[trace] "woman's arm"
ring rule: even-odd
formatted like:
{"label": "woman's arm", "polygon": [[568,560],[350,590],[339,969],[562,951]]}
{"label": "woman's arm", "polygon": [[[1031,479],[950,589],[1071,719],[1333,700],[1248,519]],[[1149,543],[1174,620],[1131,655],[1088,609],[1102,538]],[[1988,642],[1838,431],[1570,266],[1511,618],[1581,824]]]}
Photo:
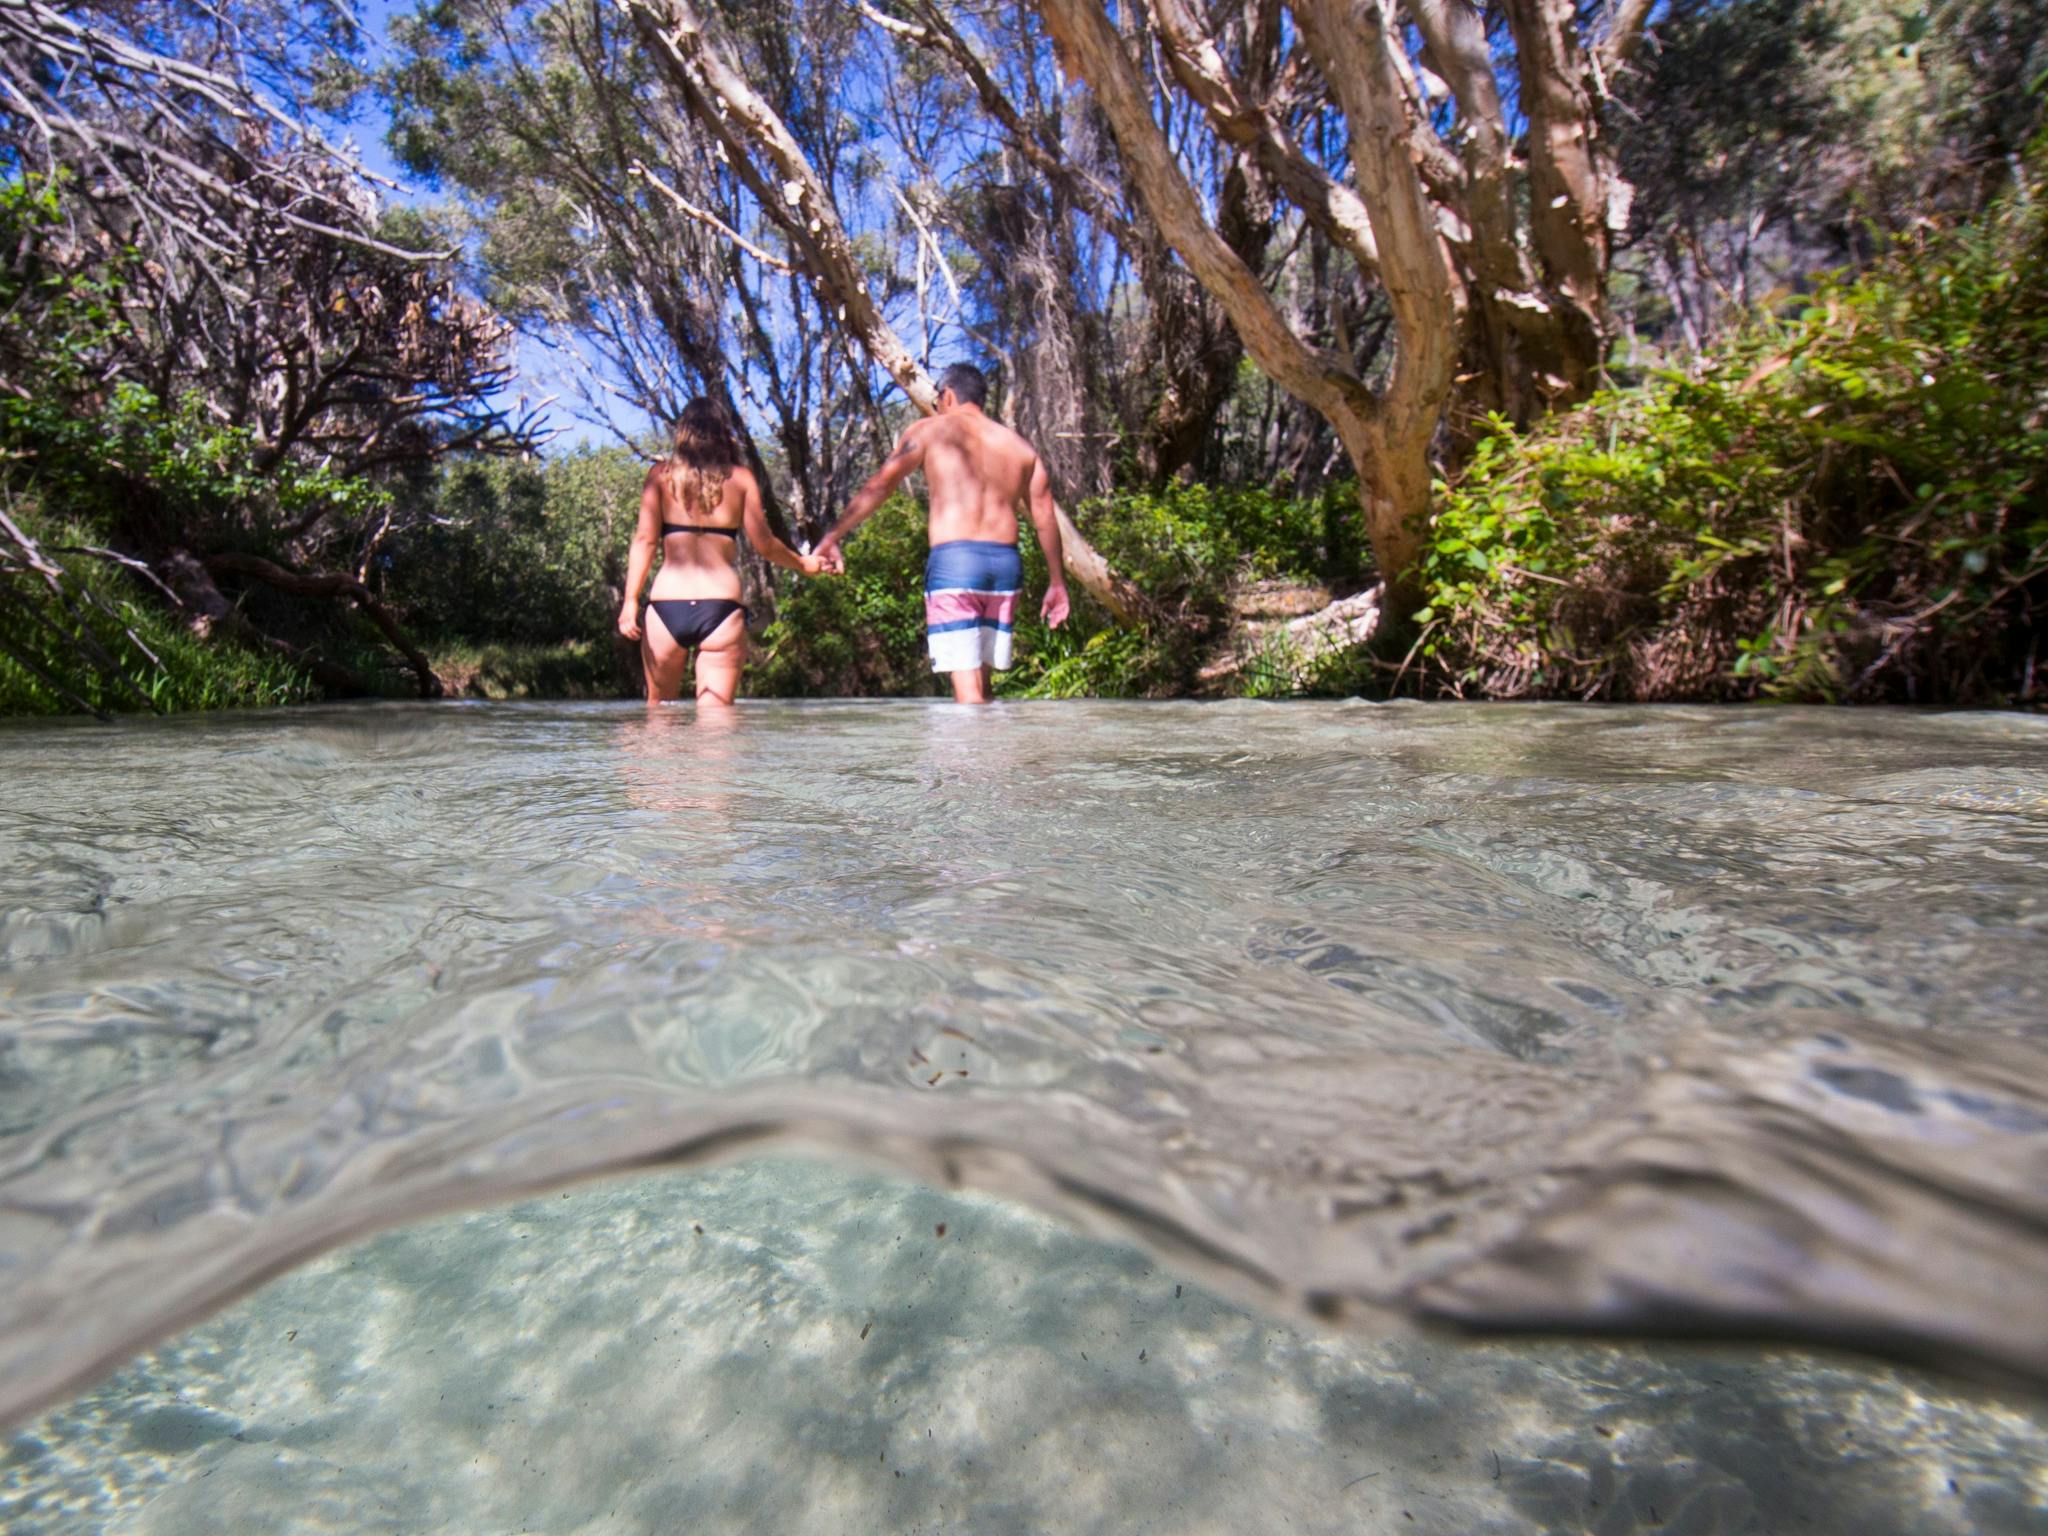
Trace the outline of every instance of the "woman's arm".
{"label": "woman's arm", "polygon": [[629,640],[638,641],[641,637],[639,599],[648,577],[660,539],[661,493],[657,466],[651,466],[644,481],[639,514],[629,551],[626,587],[617,622],[619,633]]}
{"label": "woman's arm", "polygon": [[819,555],[800,555],[781,541],[766,522],[757,482],[751,471],[742,468],[734,471],[731,478],[742,495],[742,517],[744,530],[752,547],[773,564],[808,575],[826,574],[838,568]]}

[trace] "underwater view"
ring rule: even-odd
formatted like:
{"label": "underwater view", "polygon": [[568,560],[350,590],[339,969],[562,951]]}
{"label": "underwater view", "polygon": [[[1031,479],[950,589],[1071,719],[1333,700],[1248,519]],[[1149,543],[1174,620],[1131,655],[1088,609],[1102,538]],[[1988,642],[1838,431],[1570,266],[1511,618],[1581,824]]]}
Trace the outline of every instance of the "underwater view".
{"label": "underwater view", "polygon": [[131,723],[10,723],[0,733],[0,1524],[11,1533],[259,1530],[2048,1532],[2048,721],[2016,715],[1758,708],[1094,702],[967,709],[936,703],[351,706]]}

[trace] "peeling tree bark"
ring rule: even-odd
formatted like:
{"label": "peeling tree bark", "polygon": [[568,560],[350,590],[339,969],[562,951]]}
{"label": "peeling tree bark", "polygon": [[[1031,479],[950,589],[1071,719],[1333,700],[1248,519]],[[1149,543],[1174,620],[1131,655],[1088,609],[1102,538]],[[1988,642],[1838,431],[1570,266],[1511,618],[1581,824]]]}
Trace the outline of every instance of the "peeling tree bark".
{"label": "peeling tree bark", "polygon": [[[1202,109],[1217,135],[1282,190],[1318,231],[1380,283],[1394,318],[1394,363],[1385,385],[1369,390],[1353,365],[1295,331],[1245,263],[1231,261],[1156,120],[1153,91],[1097,0],[1033,0],[1059,45],[1064,66],[1085,80],[1108,121],[1147,210],[1196,278],[1225,306],[1252,356],[1277,384],[1327,418],[1359,473],[1368,533],[1381,570],[1396,584],[1419,548],[1429,495],[1431,443],[1459,384],[1477,384],[1466,400],[1523,418],[1591,388],[1604,350],[1610,230],[1627,197],[1599,140],[1599,67],[1627,56],[1649,12],[1642,0],[1622,0],[1597,54],[1582,45],[1573,0],[1502,0],[1515,37],[1521,111],[1528,116],[1528,164],[1518,159],[1484,18],[1474,0],[1288,0],[1301,48],[1343,112],[1352,155],[1348,184],[1308,159],[1290,137],[1284,111],[1237,76],[1192,0],[1148,0],[1152,33],[1179,87]],[[1456,153],[1434,127],[1447,84],[1457,109]],[[1405,21],[1422,37],[1422,68],[1406,52]]]}
{"label": "peeling tree bark", "polygon": [[1614,11],[1607,34],[1598,47],[1597,56],[1604,72],[1611,72],[1626,65],[1631,59],[1640,43],[1649,16],[1655,5],[1655,0],[1621,0]]}
{"label": "peeling tree bark", "polygon": [[1502,0],[1515,41],[1521,84],[1520,105],[1528,120],[1530,215],[1536,248],[1560,298],[1558,317],[1569,333],[1566,352],[1583,376],[1565,379],[1560,393],[1582,391],[1597,364],[1605,313],[1605,291],[1610,252],[1608,229],[1610,202],[1609,175],[1595,144],[1597,124],[1584,54],[1578,42],[1573,0]]}

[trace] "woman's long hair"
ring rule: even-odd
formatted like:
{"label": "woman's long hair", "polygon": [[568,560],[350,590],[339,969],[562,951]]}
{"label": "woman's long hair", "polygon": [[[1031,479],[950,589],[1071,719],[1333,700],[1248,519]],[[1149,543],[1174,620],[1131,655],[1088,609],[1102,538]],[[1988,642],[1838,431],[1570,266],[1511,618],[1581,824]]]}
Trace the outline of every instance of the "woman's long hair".
{"label": "woman's long hair", "polygon": [[669,480],[683,504],[706,513],[716,506],[729,473],[745,461],[736,430],[722,407],[713,400],[699,397],[687,403],[674,426],[672,450],[666,463]]}

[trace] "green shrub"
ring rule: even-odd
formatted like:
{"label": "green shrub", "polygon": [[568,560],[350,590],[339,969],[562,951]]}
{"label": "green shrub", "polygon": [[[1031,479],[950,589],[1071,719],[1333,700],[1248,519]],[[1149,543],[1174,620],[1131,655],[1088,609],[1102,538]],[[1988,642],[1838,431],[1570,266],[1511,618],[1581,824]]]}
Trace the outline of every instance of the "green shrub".
{"label": "green shrub", "polygon": [[416,631],[436,644],[550,646],[611,634],[623,581],[627,547],[636,521],[645,464],[623,448],[583,449],[535,463],[502,459],[468,460],[444,465],[426,484],[399,493],[404,525],[380,550],[374,578]]}
{"label": "green shrub", "polygon": [[[1045,561],[1027,530],[1021,541],[1025,584],[1016,627],[1016,667],[998,678],[998,693],[1010,697],[1149,696],[1186,692],[1207,641],[1227,624],[1231,588],[1244,579],[1283,577],[1306,581],[1357,581],[1356,494],[1348,485],[1310,499],[1291,499],[1270,490],[1175,485],[1162,491],[1113,494],[1075,508],[1076,523],[1109,561],[1160,605],[1162,622],[1144,627],[1118,626],[1072,582],[1073,616],[1058,632],[1047,629],[1038,613],[1046,578]],[[944,680],[931,673],[924,638],[923,575],[928,546],[923,508],[901,495],[885,506],[850,542],[845,578],[798,581],[781,593],[774,622],[760,633],[748,690],[765,695],[923,695],[945,692]]]}
{"label": "green shrub", "polygon": [[1497,421],[1454,485],[1444,488],[1419,580],[1417,661],[1450,692],[1631,698],[2015,700],[2043,686],[2034,669],[2035,613],[2048,591],[2048,207],[2025,191],[1970,228],[1924,228],[1861,275],[1830,276],[1790,315],[1759,314],[1740,335],[1701,358],[1690,375],[1659,374],[1637,388],[1610,391],[1524,435]]}
{"label": "green shrub", "polygon": [[931,672],[925,645],[923,583],[927,544],[924,510],[907,496],[894,496],[854,534],[847,551],[847,573],[840,577],[795,579],[779,594],[773,620],[754,635],[755,653],[745,681],[748,693],[765,696],[922,695],[945,691],[944,681]]}
{"label": "green shrub", "polygon": [[[1120,628],[1075,588],[1075,618],[1057,633],[1045,630],[1034,597],[1019,614],[1017,669],[1000,681],[999,693],[1019,697],[1168,696],[1192,692],[1197,668],[1229,626],[1232,591],[1245,581],[1276,579],[1322,584],[1340,592],[1363,585],[1366,560],[1355,485],[1339,482],[1313,497],[1294,498],[1274,489],[1174,484],[1158,491],[1120,492],[1085,503],[1073,513],[1077,524],[1108,561],[1159,605],[1161,622],[1140,628]],[[1043,591],[1043,561],[1026,545],[1026,593]]]}
{"label": "green shrub", "polygon": [[[73,268],[46,257],[63,235],[62,181],[29,176],[0,187],[0,245],[15,255],[0,267],[0,373],[27,386],[0,392],[0,489],[9,516],[56,570],[55,587],[19,547],[0,570],[0,713],[194,709],[284,703],[313,692],[301,670],[277,653],[204,638],[138,572],[107,557],[112,547],[191,540],[274,555],[263,530],[296,524],[323,508],[360,520],[384,510],[385,492],[366,481],[290,460],[267,462],[251,432],[219,422],[195,393],[163,399],[135,379],[108,375],[104,356],[127,325],[122,296],[135,254],[117,250]],[[279,612],[286,630],[321,626],[329,650],[374,670],[389,653],[348,614],[325,615],[310,627],[301,605],[267,591],[250,595],[250,606]]]}

